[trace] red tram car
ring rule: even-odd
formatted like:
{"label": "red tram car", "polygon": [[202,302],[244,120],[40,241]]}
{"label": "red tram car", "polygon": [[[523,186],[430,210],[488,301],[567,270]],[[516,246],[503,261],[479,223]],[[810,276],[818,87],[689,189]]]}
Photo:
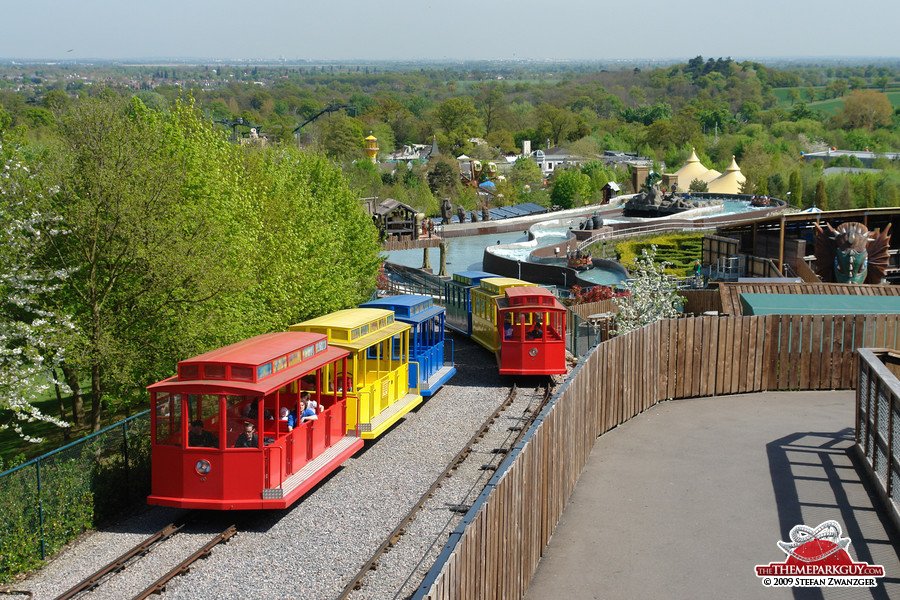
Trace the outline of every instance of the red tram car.
{"label": "red tram car", "polygon": [[[364,445],[358,430],[347,431],[346,396],[348,351],[329,346],[325,335],[305,332],[283,332],[261,335],[178,363],[177,375],[147,387],[151,393],[152,461],[152,490],[147,502],[158,505],[219,510],[281,508],[289,506]],[[316,401],[315,420],[299,423],[304,408],[298,405],[301,398]]]}
{"label": "red tram car", "polygon": [[562,374],[567,373],[565,335],[566,309],[548,289],[518,279],[497,277],[480,279],[479,287],[471,289],[471,316],[472,328],[471,339],[495,354],[501,375],[541,375]]}
{"label": "red tram car", "polygon": [[510,287],[505,290],[505,296],[497,299],[497,322],[502,334],[497,355],[500,374],[535,375],[563,374],[567,373],[565,335],[566,309],[549,290],[539,287]]}

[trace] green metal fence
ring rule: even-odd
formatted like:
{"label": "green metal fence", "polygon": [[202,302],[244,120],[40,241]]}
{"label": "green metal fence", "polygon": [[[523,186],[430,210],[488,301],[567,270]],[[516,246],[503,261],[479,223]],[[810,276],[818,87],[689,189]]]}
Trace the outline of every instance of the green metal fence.
{"label": "green metal fence", "polygon": [[149,410],[0,474],[0,582],[7,582],[16,574],[35,568],[45,558],[88,529],[144,499],[149,492],[150,478]]}

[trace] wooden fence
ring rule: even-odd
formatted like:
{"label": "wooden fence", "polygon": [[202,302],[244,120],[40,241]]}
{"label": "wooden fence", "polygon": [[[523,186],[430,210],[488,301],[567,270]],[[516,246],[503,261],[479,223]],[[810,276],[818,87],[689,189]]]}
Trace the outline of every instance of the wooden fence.
{"label": "wooden fence", "polygon": [[840,316],[814,316],[769,315],[744,317],[697,317],[658,322],[599,344],[574,371],[500,468],[451,538],[414,598],[447,600],[464,599],[511,599],[523,597],[542,553],[566,505],[597,437],[663,400],[670,399],[771,390],[847,389],[855,386],[857,374],[855,350],[860,347],[897,347],[900,315]]}

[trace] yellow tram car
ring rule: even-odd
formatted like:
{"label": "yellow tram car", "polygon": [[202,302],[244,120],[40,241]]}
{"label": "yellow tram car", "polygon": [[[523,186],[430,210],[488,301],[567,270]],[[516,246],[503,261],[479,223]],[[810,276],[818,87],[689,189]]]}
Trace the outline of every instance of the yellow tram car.
{"label": "yellow tram car", "polygon": [[505,289],[515,287],[538,287],[538,285],[513,278],[497,277],[481,279],[479,287],[471,289],[472,330],[471,338],[494,354],[499,350],[500,344],[498,323],[497,300],[505,295]]}
{"label": "yellow tram car", "polygon": [[[367,308],[358,308],[339,311],[290,326],[290,331],[302,331],[326,334],[329,345],[349,351],[347,374],[347,430],[356,430],[358,424],[361,437],[366,440],[376,438],[423,401],[418,389],[409,385],[410,325],[394,320],[394,313],[390,310]],[[342,390],[326,390],[332,392]]]}

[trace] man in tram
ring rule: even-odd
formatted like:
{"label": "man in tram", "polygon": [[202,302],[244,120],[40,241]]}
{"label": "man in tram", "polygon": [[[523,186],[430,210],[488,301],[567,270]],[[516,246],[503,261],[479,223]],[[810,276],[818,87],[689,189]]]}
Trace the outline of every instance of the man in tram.
{"label": "man in tram", "polygon": [[543,339],[542,317],[538,314],[535,319],[535,323],[531,331],[528,332],[526,336],[527,339]]}
{"label": "man in tram", "polygon": [[244,424],[244,432],[238,436],[234,445],[235,448],[257,448],[259,444],[258,440],[258,436],[255,431],[255,425],[249,421]]}
{"label": "man in tram", "polygon": [[189,432],[188,439],[188,445],[195,447],[204,447],[217,448],[219,444],[217,436],[211,432],[207,431],[203,428],[203,424],[202,420],[198,419],[192,422]]}

